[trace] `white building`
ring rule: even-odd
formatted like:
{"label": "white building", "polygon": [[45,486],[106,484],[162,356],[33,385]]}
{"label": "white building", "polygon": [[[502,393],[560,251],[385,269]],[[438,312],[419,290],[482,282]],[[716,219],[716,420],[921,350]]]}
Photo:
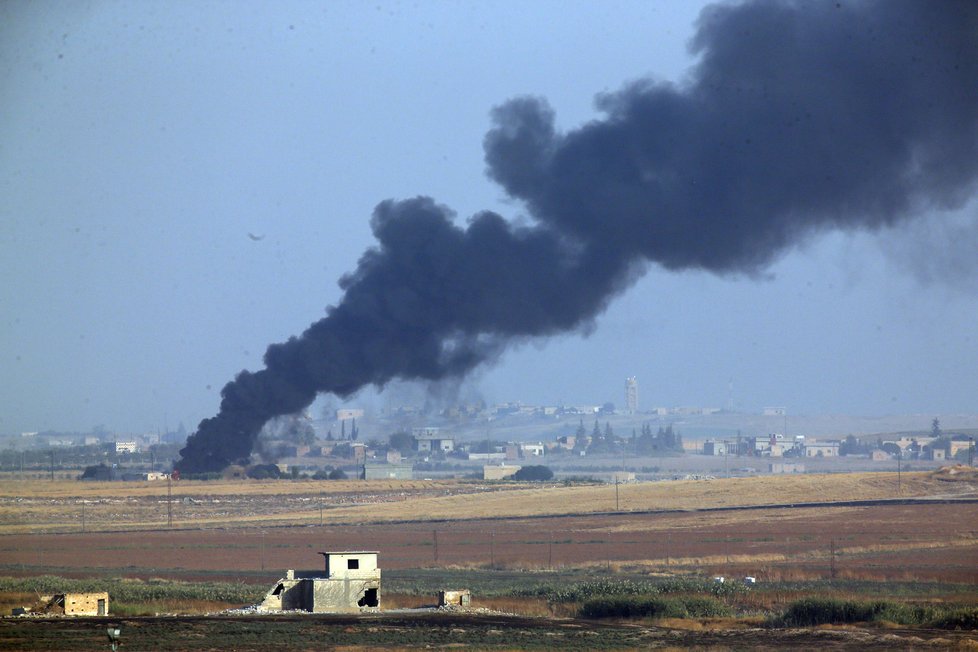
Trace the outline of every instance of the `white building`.
{"label": "white building", "polygon": [[115,452],[118,453],[124,452],[127,453],[136,453],[138,449],[136,441],[132,440],[133,441],[115,441]]}
{"label": "white building", "polygon": [[625,408],[628,414],[635,414],[638,409],[638,382],[636,377],[633,376],[626,378],[625,393]]}

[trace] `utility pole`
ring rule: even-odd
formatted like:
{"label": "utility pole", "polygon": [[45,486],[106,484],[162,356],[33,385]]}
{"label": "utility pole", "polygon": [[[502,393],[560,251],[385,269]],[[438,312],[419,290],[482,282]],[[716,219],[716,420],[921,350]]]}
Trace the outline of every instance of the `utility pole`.
{"label": "utility pole", "polygon": [[619,480],[617,476],[615,478],[615,486],[616,502],[616,506],[615,510],[620,512],[619,507]]}
{"label": "utility pole", "polygon": [[550,534],[550,538],[548,550],[548,569],[551,570],[553,569],[553,542],[554,536],[552,531]]}
{"label": "utility pole", "polygon": [[900,449],[897,454],[898,468],[898,495],[900,494],[902,489],[901,485],[902,457],[902,449]]}
{"label": "utility pole", "polygon": [[54,450],[49,451],[50,459],[50,479],[53,483],[54,479]]}
{"label": "utility pole", "polygon": [[172,470],[171,473],[167,475],[167,522],[168,528],[172,528]]}
{"label": "utility pole", "polygon": [[437,563],[438,561],[438,541],[437,530],[433,530],[433,548],[434,562]]}
{"label": "utility pole", "polygon": [[835,552],[835,541],[833,537],[830,542],[830,575],[831,579],[835,579],[836,575]]}
{"label": "utility pole", "polygon": [[494,556],[494,531],[490,531],[490,567],[493,571],[495,569]]}
{"label": "utility pole", "polygon": [[969,437],[969,442],[968,465],[973,467],[974,457],[974,437]]}
{"label": "utility pole", "polygon": [[86,532],[85,509],[85,503],[86,502],[82,501],[81,506],[81,522],[82,532]]}

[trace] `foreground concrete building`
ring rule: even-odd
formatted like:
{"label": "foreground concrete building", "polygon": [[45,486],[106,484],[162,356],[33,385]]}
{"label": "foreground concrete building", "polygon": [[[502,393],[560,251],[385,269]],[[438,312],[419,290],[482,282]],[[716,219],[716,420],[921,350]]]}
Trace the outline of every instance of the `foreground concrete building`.
{"label": "foreground concrete building", "polygon": [[353,552],[322,552],[325,564],[324,570],[304,571],[290,570],[265,596],[260,606],[265,610],[276,611],[298,610],[319,613],[353,613],[379,611],[381,570],[378,566],[378,552],[357,551]]}

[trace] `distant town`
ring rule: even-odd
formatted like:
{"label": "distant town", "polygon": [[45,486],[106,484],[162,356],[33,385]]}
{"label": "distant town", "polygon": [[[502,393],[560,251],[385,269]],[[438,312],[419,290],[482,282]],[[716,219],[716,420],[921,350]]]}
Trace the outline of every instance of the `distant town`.
{"label": "distant town", "polygon": [[[882,472],[935,468],[952,461],[974,464],[975,417],[954,419],[964,427],[945,427],[937,417],[914,420],[923,427],[910,430],[886,430],[886,420],[876,424],[879,430],[843,417],[792,417],[786,407],[768,407],[755,414],[725,408],[684,406],[639,411],[637,379],[626,378],[623,410],[610,403],[599,405],[547,405],[466,403],[436,410],[414,405],[391,406],[377,411],[349,406],[316,417],[306,414],[281,417],[266,424],[253,457],[218,474],[225,477],[343,479],[385,479],[476,478],[484,480],[568,478],[610,482],[642,480],[878,470]],[[167,480],[189,433],[183,423],[175,430],[123,434],[98,427],[88,432],[27,432],[0,437],[0,472],[89,480]]]}

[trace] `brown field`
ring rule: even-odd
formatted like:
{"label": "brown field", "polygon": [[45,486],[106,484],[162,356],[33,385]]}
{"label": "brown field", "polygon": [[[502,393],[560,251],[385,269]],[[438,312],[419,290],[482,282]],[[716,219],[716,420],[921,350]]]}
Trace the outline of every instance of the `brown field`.
{"label": "brown field", "polygon": [[[444,481],[318,482],[173,482],[172,527],[166,527],[166,485],[158,483],[0,482],[0,571],[15,575],[45,573],[153,576],[275,576],[284,569],[316,567],[320,549],[374,549],[381,552],[384,568],[401,569],[454,566],[469,568],[543,569],[592,566],[637,569],[644,572],[742,574],[771,578],[802,579],[818,577],[937,580],[978,583],[978,503],[950,504],[928,503],[790,508],[784,504],[895,497],[894,474],[848,474],[646,483],[619,486],[615,512],[615,485],[539,486]],[[975,496],[974,474],[911,473],[901,477],[901,497]],[[690,511],[737,506],[753,507],[720,511]]]}
{"label": "brown field", "polygon": [[904,473],[899,486],[893,473],[832,474],[635,483],[622,485],[545,486],[457,481],[279,481],[173,482],[169,499],[166,482],[86,483],[74,481],[0,480],[0,534],[158,529],[167,527],[220,528],[330,525],[420,520],[451,520],[501,517],[534,517],[621,511],[678,510],[904,497],[977,496],[978,481],[966,476],[951,482],[938,473]]}

